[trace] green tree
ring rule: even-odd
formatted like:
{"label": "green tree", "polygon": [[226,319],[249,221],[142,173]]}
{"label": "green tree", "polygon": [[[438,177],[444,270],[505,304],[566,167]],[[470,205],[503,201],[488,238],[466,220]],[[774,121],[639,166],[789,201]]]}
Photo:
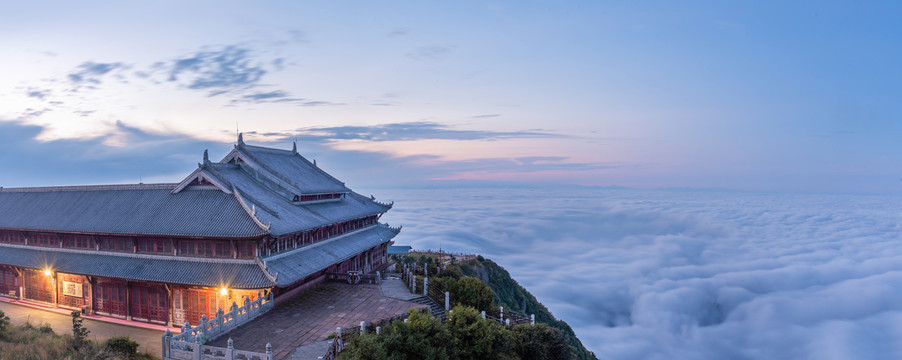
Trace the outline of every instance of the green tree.
{"label": "green tree", "polygon": [[491,288],[479,279],[473,277],[465,276],[457,280],[453,288],[449,289],[458,303],[463,305],[472,307],[481,310],[487,310],[491,308],[493,302],[494,294]]}
{"label": "green tree", "polygon": [[533,326],[524,325],[513,327],[513,333],[516,340],[516,351],[520,358],[526,360],[567,360],[575,358],[575,355],[567,342],[567,338],[561,330],[542,324],[537,324]]}
{"label": "green tree", "polygon": [[482,318],[480,313],[475,308],[458,305],[454,307],[453,312],[446,323],[451,335],[454,339],[454,349],[456,358],[461,359],[485,359],[492,358],[495,339],[501,331],[500,326]]}
{"label": "green tree", "polygon": [[87,342],[87,337],[90,331],[82,325],[84,319],[82,319],[80,310],[71,312],[73,331],[73,346],[77,349],[79,348]]}

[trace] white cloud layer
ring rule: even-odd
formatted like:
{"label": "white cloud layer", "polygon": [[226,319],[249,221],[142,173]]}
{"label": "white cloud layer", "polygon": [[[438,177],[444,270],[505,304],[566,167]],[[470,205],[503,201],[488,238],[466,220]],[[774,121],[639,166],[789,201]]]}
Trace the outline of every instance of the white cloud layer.
{"label": "white cloud layer", "polygon": [[902,359],[902,246],[900,242],[902,207],[898,197],[613,190],[484,189],[444,190],[379,190],[376,197],[397,202],[385,220],[405,228],[395,242],[421,248],[436,248],[483,253],[506,267],[518,281],[537,296],[557,316],[569,322],[588,348],[604,359]]}

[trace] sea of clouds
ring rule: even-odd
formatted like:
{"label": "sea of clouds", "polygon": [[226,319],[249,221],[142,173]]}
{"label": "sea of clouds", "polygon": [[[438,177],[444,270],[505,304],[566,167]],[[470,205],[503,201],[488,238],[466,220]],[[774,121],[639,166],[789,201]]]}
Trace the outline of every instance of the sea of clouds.
{"label": "sea of clouds", "polygon": [[444,189],[404,190],[373,190],[379,200],[395,200],[395,207],[382,220],[405,228],[395,241],[400,245],[483,254],[502,265],[558,317],[568,322],[587,347],[604,359],[902,359],[902,200],[897,196],[770,194],[726,192],[601,189]]}

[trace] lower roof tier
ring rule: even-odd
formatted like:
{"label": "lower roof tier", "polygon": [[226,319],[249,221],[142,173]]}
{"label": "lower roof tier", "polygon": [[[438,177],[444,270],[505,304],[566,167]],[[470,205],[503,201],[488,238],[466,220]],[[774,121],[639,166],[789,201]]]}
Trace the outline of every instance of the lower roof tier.
{"label": "lower roof tier", "polygon": [[106,253],[76,250],[0,244],[0,264],[41,270],[46,269],[64,273],[151,282],[199,286],[253,289],[288,286],[330,266],[350,258],[373,247],[389,241],[397,234],[398,230],[379,224],[331,239],[263,259],[259,262],[251,260],[188,258],[134,254]]}

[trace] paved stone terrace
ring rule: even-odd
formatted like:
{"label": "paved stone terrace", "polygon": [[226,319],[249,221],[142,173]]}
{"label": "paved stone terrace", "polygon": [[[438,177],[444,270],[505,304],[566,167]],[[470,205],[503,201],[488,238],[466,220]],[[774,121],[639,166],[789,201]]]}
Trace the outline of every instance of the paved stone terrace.
{"label": "paved stone terrace", "polygon": [[287,301],[267,313],[213,341],[211,345],[225,347],[229,337],[233,338],[235,349],[264,352],[266,343],[272,343],[275,359],[284,359],[298,347],[324,340],[339,327],[345,328],[358,326],[361,321],[372,322],[406,313],[410,307],[426,308],[422,305],[383,296],[379,286],[370,284],[351,285],[337,282],[328,282],[316,288],[306,291]]}

